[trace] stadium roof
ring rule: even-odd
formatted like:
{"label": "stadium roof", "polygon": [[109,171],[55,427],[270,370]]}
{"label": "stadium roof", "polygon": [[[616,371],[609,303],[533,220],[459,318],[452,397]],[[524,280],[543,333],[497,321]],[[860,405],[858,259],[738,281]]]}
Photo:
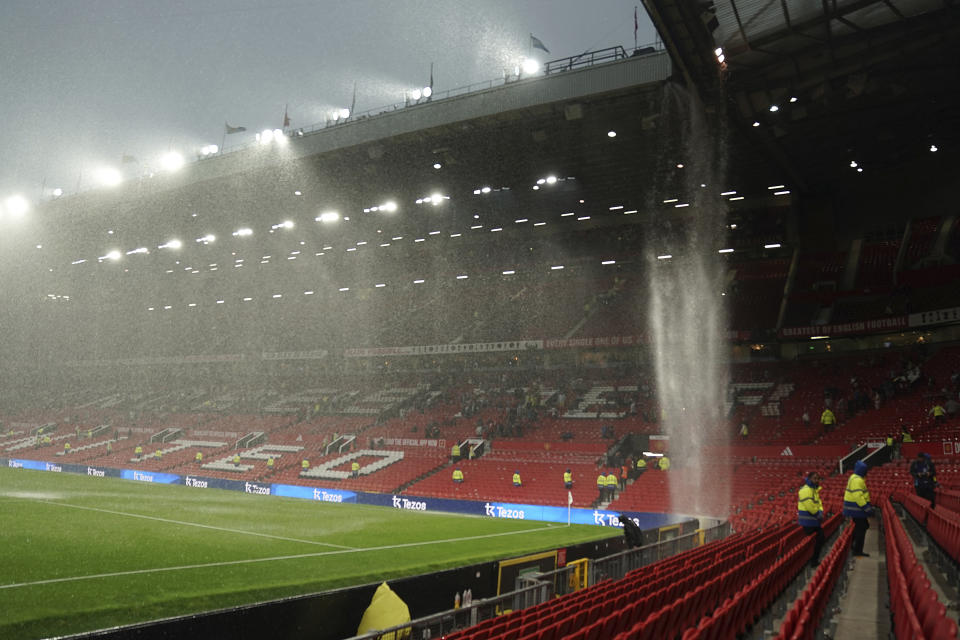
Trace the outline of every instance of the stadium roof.
{"label": "stadium roof", "polygon": [[[764,0],[723,0],[690,3],[682,0],[644,0],[646,6],[682,75],[710,100],[725,94],[737,132],[763,151],[762,159],[775,161],[800,191],[820,191],[860,170],[892,169],[930,154],[932,148],[954,154],[958,143],[958,95],[954,86],[960,74],[960,18],[954,2],[939,0],[836,0],[829,2],[775,2]],[[718,66],[718,52],[725,60]]]}

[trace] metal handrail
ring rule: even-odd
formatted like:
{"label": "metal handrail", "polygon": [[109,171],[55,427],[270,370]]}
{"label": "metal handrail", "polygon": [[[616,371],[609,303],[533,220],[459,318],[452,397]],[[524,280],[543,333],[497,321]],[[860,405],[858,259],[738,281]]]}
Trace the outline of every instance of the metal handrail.
{"label": "metal handrail", "polygon": [[[399,110],[423,105],[464,95],[539,77],[539,75],[520,77],[506,74],[502,77],[479,82],[435,93],[431,96],[417,101],[407,100],[376,107],[354,114],[345,119],[330,120],[292,129],[296,135],[304,135],[395,112]],[[622,60],[634,56],[660,52],[664,49],[661,44],[652,44],[639,47],[630,54],[620,45],[545,62],[543,66],[543,76]],[[215,157],[244,150],[256,146],[257,142],[246,142],[229,148],[223,147]]]}
{"label": "metal handrail", "polygon": [[[469,605],[425,616],[396,626],[351,637],[347,640],[383,640],[389,639],[429,640],[460,629],[471,627],[484,620],[537,605],[556,597],[570,593],[566,587],[570,582],[571,566],[537,574],[535,584],[496,596],[475,601]],[[730,532],[730,524],[725,521],[705,530],[699,530],[669,539],[618,552],[590,562],[589,579],[590,587],[603,580],[623,578],[628,572],[698,546],[701,535],[704,544],[727,536]]]}

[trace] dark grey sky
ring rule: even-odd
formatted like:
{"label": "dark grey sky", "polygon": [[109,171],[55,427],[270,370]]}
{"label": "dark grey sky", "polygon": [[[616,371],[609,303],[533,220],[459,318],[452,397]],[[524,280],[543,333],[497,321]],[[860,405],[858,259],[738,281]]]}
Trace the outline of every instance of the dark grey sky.
{"label": "dark grey sky", "polygon": [[[3,0],[0,4],[0,120],[5,128],[0,155],[0,200],[15,192],[36,201],[42,184],[74,192],[82,173],[82,188],[93,186],[92,172],[105,165],[119,166],[123,154],[137,157],[139,171],[155,167],[161,154],[172,148],[188,157],[203,144],[220,144],[224,122],[247,127],[248,132],[227,137],[227,146],[248,141],[257,130],[280,126],[285,104],[294,127],[321,123],[331,108],[350,106],[354,81],[357,85],[356,112],[403,101],[404,90],[429,83],[430,65],[433,61],[436,92],[496,78],[530,52],[528,34],[533,33],[551,50],[549,55],[534,49],[533,56],[544,61],[615,45],[633,47],[635,0],[394,0],[163,0]],[[638,43],[653,43],[656,34],[640,6]]]}

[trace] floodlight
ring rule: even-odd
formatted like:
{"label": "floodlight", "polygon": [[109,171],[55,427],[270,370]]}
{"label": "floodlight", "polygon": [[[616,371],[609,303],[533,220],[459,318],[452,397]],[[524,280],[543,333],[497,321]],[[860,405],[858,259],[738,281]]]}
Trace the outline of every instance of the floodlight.
{"label": "floodlight", "polygon": [[395,201],[389,201],[380,206],[381,209],[388,212],[396,212],[398,207]]}
{"label": "floodlight", "polygon": [[340,217],[339,213],[334,211],[328,211],[321,214],[315,218],[316,221],[326,223],[332,222],[336,222]]}
{"label": "floodlight", "polygon": [[22,217],[29,209],[29,202],[21,195],[17,194],[9,197],[4,201],[4,210],[13,217]]}
{"label": "floodlight", "polygon": [[107,259],[115,261],[119,260],[123,256],[119,250],[111,250],[106,254],[98,259],[101,260]]}
{"label": "floodlight", "polygon": [[53,196],[58,198],[62,196],[63,194],[63,189],[58,187],[53,190]]}
{"label": "floodlight", "polygon": [[140,254],[144,254],[149,253],[148,249],[145,247],[140,247],[126,252],[126,255]]}
{"label": "floodlight", "polygon": [[345,119],[349,118],[350,114],[350,110],[346,108],[341,108],[338,112],[338,113],[340,119]]}
{"label": "floodlight", "polygon": [[537,60],[530,58],[526,58],[521,61],[521,68],[523,73],[527,75],[532,75],[538,72],[540,68],[540,64]]}
{"label": "floodlight", "polygon": [[415,89],[411,92],[411,96],[414,101],[417,101],[421,99],[422,95],[422,91],[419,89]]}
{"label": "floodlight", "polygon": [[435,206],[440,205],[445,197],[440,194],[432,194],[429,199],[431,203]]}
{"label": "floodlight", "polygon": [[273,140],[274,134],[273,130],[266,129],[264,130],[256,136],[257,141],[262,144],[269,144]]}
{"label": "floodlight", "polygon": [[433,164],[433,168],[437,170],[441,169],[442,168],[442,164],[438,162]]}
{"label": "floodlight", "polygon": [[609,130],[607,134],[608,137],[613,138],[617,136],[617,132],[613,130]]}
{"label": "floodlight", "polygon": [[196,242],[206,244],[214,242],[216,238],[213,234],[208,234],[196,239]]}
{"label": "floodlight", "polygon": [[185,162],[184,157],[179,153],[175,151],[171,151],[161,156],[160,163],[162,168],[167,171],[173,172],[182,168]]}
{"label": "floodlight", "polygon": [[96,171],[96,177],[104,186],[117,186],[123,181],[123,177],[120,171],[111,167],[104,167]]}
{"label": "floodlight", "polygon": [[253,234],[252,229],[248,228],[242,228],[235,231],[232,235],[236,237],[240,237],[249,236]]}
{"label": "floodlight", "polygon": [[556,183],[557,181],[557,177],[552,175],[546,178],[546,183],[551,185]]}
{"label": "floodlight", "polygon": [[490,193],[491,189],[491,187],[487,186],[480,188],[481,193],[485,194]]}
{"label": "floodlight", "polygon": [[929,148],[929,151],[934,153],[938,151],[938,147],[935,144],[931,144]]}
{"label": "floodlight", "polygon": [[430,98],[432,95],[432,87],[427,86],[429,87],[424,87],[422,90],[422,96],[425,98]]}

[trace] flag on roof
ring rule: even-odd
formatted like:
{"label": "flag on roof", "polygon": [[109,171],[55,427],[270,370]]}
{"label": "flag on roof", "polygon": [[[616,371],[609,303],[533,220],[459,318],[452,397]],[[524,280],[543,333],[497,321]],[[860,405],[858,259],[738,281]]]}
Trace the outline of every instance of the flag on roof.
{"label": "flag on roof", "polygon": [[246,128],[242,126],[237,127],[233,127],[226,123],[225,124],[225,134],[232,134],[246,131]]}
{"label": "flag on roof", "polygon": [[536,48],[541,50],[547,53],[551,53],[549,51],[542,41],[536,37],[531,33],[530,36],[530,45],[532,48]]}

